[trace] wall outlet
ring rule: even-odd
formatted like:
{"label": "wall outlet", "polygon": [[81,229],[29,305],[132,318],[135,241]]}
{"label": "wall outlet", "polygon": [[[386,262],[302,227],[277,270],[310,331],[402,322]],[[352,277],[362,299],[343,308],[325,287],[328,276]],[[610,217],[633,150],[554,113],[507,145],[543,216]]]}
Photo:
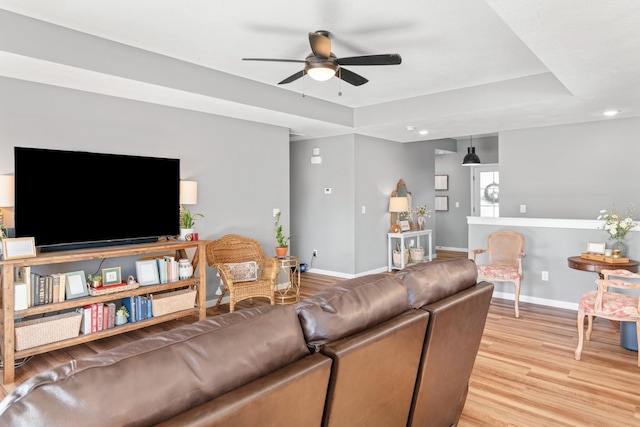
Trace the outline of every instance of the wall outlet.
{"label": "wall outlet", "polygon": [[549,272],[547,271],[542,271],[542,281],[548,281],[549,279]]}
{"label": "wall outlet", "polygon": [[318,251],[319,250],[315,249],[313,251],[313,257],[317,257],[318,253]]}

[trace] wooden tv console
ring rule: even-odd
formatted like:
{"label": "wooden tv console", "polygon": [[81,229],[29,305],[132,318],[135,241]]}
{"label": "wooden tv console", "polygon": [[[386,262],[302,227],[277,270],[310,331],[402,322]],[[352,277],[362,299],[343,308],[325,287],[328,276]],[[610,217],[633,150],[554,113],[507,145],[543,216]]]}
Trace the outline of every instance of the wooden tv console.
{"label": "wooden tv console", "polygon": [[[199,320],[206,319],[206,275],[205,246],[209,241],[162,241],[150,243],[44,253],[40,253],[35,257],[6,260],[0,261],[2,290],[1,295],[1,348],[3,367],[3,385],[14,383],[15,367],[15,360],[123,333],[187,316],[197,315]],[[34,266],[76,262],[99,259],[155,254],[183,253],[190,248],[196,248],[193,263],[197,269],[191,279],[156,285],[141,286],[136,289],[98,296],[91,296],[76,298],[57,303],[34,306],[18,311],[14,311],[14,271],[21,266]],[[119,326],[109,329],[18,351],[15,350],[15,318],[50,313],[82,307],[88,304],[115,301],[127,296],[142,295],[193,286],[197,289],[196,307]]]}

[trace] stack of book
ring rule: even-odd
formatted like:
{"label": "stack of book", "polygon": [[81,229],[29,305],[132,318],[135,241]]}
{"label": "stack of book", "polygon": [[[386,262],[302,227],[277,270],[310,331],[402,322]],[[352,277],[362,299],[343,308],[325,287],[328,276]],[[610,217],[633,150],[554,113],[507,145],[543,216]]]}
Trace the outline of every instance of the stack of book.
{"label": "stack of book", "polygon": [[129,315],[128,322],[136,322],[144,320],[152,317],[152,301],[145,296],[134,296],[126,297],[121,299],[121,303],[128,309]]}
{"label": "stack of book", "polygon": [[57,273],[46,275],[42,275],[32,272],[30,266],[22,266],[16,268],[15,275],[16,279],[14,283],[15,310],[23,310],[33,306],[62,302],[65,298],[66,276],[62,273]]}
{"label": "stack of book", "polygon": [[82,334],[88,334],[112,328],[115,326],[115,317],[116,305],[112,302],[107,303],[99,303],[89,304],[76,310],[82,314],[81,326],[80,330]]}

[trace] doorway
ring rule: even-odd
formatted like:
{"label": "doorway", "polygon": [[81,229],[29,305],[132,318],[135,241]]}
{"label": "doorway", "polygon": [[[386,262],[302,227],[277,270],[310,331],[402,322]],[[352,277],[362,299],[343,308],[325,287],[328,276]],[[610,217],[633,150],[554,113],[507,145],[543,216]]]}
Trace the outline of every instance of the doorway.
{"label": "doorway", "polygon": [[473,216],[488,217],[499,218],[499,166],[496,164],[489,164],[472,168],[471,199],[472,210],[471,215]]}

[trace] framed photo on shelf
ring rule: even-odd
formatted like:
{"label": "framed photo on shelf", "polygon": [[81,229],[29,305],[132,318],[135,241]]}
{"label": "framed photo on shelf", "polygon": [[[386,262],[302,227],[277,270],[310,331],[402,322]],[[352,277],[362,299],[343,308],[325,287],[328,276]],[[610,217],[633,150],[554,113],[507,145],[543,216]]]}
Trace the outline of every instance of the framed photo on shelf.
{"label": "framed photo on shelf", "polygon": [[588,242],[587,249],[587,253],[603,255],[605,254],[606,244],[606,242]]}
{"label": "framed photo on shelf", "polygon": [[88,295],[88,289],[85,277],[84,271],[76,271],[74,272],[70,272],[65,274],[66,278],[65,287],[66,295],[66,299],[72,299],[82,297]]}
{"label": "framed photo on shelf", "polygon": [[410,223],[408,220],[400,220],[399,222],[401,230],[402,231],[410,231],[411,228]]}
{"label": "framed photo on shelf", "polygon": [[448,190],[448,175],[435,175],[435,190]]}
{"label": "framed photo on shelf", "polygon": [[2,253],[5,260],[21,258],[35,257],[36,255],[35,242],[34,237],[24,237],[20,238],[10,238],[2,239]]}
{"label": "framed photo on shelf", "polygon": [[159,284],[159,274],[156,262],[155,260],[143,260],[141,261],[136,261],[136,271],[138,282],[141,286]]}
{"label": "framed photo on shelf", "polygon": [[435,199],[435,211],[448,211],[448,196],[436,196]]}
{"label": "framed photo on shelf", "polygon": [[121,267],[112,267],[108,268],[102,268],[102,281],[104,286],[114,285],[122,283],[121,274]]}

